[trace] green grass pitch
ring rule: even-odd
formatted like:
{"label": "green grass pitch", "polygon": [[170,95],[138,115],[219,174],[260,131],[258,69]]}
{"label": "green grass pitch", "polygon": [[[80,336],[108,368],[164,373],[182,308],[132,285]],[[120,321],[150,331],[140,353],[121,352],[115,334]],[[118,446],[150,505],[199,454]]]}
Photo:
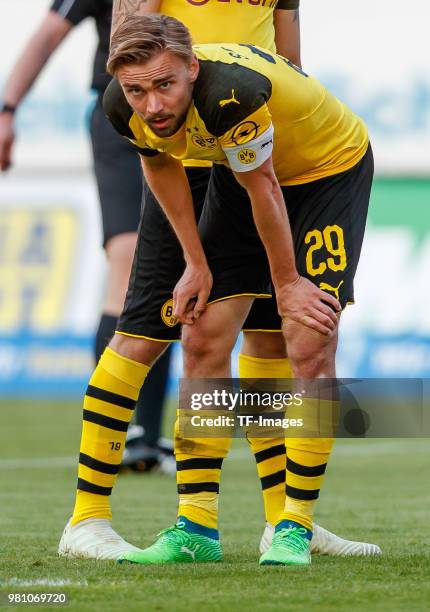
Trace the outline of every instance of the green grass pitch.
{"label": "green grass pitch", "polygon": [[[0,462],[1,484],[0,521],[0,591],[66,591],[70,598],[68,609],[83,611],[137,610],[170,612],[250,610],[259,611],[357,611],[430,610],[430,604],[430,484],[430,457],[428,440],[363,440],[339,441],[329,467],[316,518],[323,526],[354,539],[364,539],[381,544],[384,556],[374,559],[351,559],[314,557],[311,568],[297,569],[258,566],[258,544],[264,523],[261,500],[254,462],[244,441],[236,441],[230,458],[225,462],[220,503],[220,523],[225,561],[220,564],[149,567],[60,559],[56,555],[56,547],[63,527],[71,512],[76,477],[74,464],[80,437],[80,405],[73,402],[1,401],[0,406]],[[175,521],[176,500],[174,480],[163,475],[121,475],[113,496],[114,527],[127,539],[138,545],[149,545],[157,532]],[[44,586],[43,580],[56,586]]]}

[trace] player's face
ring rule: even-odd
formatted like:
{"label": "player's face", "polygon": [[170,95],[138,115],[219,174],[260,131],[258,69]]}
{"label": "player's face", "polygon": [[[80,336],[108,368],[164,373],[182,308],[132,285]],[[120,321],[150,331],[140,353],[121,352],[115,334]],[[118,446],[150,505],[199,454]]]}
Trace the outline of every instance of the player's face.
{"label": "player's face", "polygon": [[128,102],[135,112],[140,115],[155,134],[160,137],[167,137],[175,134],[184,122],[191,102],[193,86],[198,74],[199,67],[197,59],[193,57],[192,63],[187,63],[181,58],[168,51],[162,51],[143,64],[136,64],[121,66],[116,75],[122,87]]}

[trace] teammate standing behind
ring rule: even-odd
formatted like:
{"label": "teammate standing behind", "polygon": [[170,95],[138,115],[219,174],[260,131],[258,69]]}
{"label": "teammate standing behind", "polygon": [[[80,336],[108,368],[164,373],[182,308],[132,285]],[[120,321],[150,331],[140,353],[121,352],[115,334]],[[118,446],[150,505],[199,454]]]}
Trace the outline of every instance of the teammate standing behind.
{"label": "teammate standing behind", "polygon": [[[54,0],[49,11],[27,44],[11,73],[3,91],[3,101],[0,107],[0,169],[5,172],[11,165],[14,140],[14,120],[15,112],[50,57],[75,26],[88,18],[94,19],[97,31],[98,44],[94,60],[91,87],[98,96],[91,117],[90,128],[95,175],[100,199],[103,228],[103,242],[108,264],[106,295],[95,341],[95,359],[96,363],[116,329],[117,319],[123,306],[135,248],[141,207],[142,187],[141,169],[138,157],[129,144],[119,137],[105,117],[102,108],[103,93],[111,78],[106,72],[111,26],[112,0]],[[168,373],[170,353],[166,353],[155,366],[148,380],[149,385],[143,392],[137,408],[147,425],[143,438],[147,454],[156,462],[160,455],[157,445],[160,429],[160,422]],[[149,0],[145,3],[149,10],[157,10],[160,0]]]}
{"label": "teammate standing behind", "polygon": [[[179,339],[180,330],[172,314],[172,291],[183,269],[181,249],[165,217],[151,192],[145,186],[145,204],[138,247],[122,321],[118,324],[122,334],[140,337],[139,359],[142,363],[131,378],[120,383],[121,373],[129,366],[119,355],[107,350],[92,379],[86,396],[77,497],[73,516],[64,533],[58,552],[71,556],[92,556],[104,558],[113,551],[107,549],[102,538],[111,537],[109,496],[115,483],[116,471],[121,459],[127,423],[130,419],[137,387],[143,383],[150,366],[168,342]],[[281,9],[274,12],[274,6],[237,3],[221,4],[212,0],[204,5],[173,1],[164,3],[161,8],[167,12],[177,10],[185,15],[197,41],[201,32],[215,40],[230,36],[230,40],[268,44],[274,49],[275,35],[273,21],[281,29],[276,36],[277,42],[287,39],[296,45],[295,60],[299,61],[298,12],[286,8],[297,7],[297,2],[280,2]],[[202,463],[193,447],[194,441],[184,440],[177,436],[176,453],[178,469],[178,484],[183,504],[198,503],[208,496],[206,487],[210,485],[210,495],[216,503],[222,457],[212,443],[204,444],[207,457]],[[253,445],[262,484],[267,520],[273,523],[285,503],[285,445],[278,440],[256,440]],[[270,352],[271,338],[280,334],[265,334],[266,342],[261,356],[250,357],[246,376],[253,377],[288,376],[290,371],[284,345],[279,356]],[[198,216],[205,193],[209,174],[204,167],[187,168],[187,174],[193,194],[195,210]],[[128,14],[144,14],[148,11],[145,2],[129,0],[114,3],[114,27]],[[340,555],[345,542],[321,529],[325,545],[313,549]],[[354,554],[367,554],[362,544],[357,544]],[[117,553],[129,544],[118,542]],[[197,133],[193,139],[200,147],[202,142]],[[251,367],[260,373],[250,374]]]}

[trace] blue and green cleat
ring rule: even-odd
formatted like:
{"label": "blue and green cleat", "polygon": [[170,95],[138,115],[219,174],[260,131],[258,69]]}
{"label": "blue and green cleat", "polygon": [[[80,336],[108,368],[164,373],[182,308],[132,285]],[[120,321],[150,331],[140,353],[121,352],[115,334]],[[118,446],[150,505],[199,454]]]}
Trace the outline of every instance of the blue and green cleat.
{"label": "blue and green cleat", "polygon": [[142,550],[129,552],[120,557],[118,563],[126,562],[138,564],[188,563],[193,562],[214,562],[222,560],[222,553],[217,530],[203,527],[180,516],[175,525],[161,531],[157,540],[152,546]]}
{"label": "blue and green cleat", "polygon": [[260,557],[259,565],[284,565],[305,566],[311,564],[310,542],[312,537],[312,532],[299,524],[291,521],[283,521],[277,525],[270,548]]}

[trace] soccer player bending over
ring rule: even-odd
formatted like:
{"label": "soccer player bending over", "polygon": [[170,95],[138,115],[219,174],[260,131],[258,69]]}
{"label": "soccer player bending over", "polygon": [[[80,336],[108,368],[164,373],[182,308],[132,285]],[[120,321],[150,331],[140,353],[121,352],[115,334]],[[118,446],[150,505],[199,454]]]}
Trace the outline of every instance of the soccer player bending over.
{"label": "soccer player bending over", "polygon": [[[184,375],[190,378],[230,377],[230,353],[255,296],[268,295],[272,281],[294,376],[307,379],[335,376],[335,359],[340,313],[348,301],[353,301],[353,281],[362,244],[373,173],[373,159],[365,124],[320,84],[280,56],[251,45],[200,45],[192,49],[188,30],[177,20],[162,15],[129,19],[114,34],[108,68],[118,81],[111,84],[105,97],[105,108],[116,128],[139,148],[148,185],[165,211],[182,245],[186,269],[174,292],[175,314],[183,323]],[[333,443],[332,438],[288,439],[285,507],[278,517],[271,547],[260,558],[262,564],[309,564],[313,511]],[[140,563],[221,560],[216,504],[209,494],[194,503],[180,504],[178,522],[145,551],[127,553],[123,559]],[[197,230],[189,188],[180,159],[188,158],[207,159],[215,162],[205,207]],[[123,358],[115,376],[132,389],[140,382],[139,339],[116,333],[109,350]]]}
{"label": "soccer player bending over", "polygon": [[[123,385],[123,369],[126,358],[111,350],[106,351],[90,382],[85,397],[77,495],[72,517],[65,527],[59,546],[59,555],[103,559],[117,559],[135,547],[123,540],[112,528],[109,502],[123,454],[127,425],[133,414],[134,398],[150,367],[171,341],[180,339],[181,327],[173,316],[172,293],[185,267],[181,247],[154,195],[145,183],[143,213],[133,271],[126,302],[116,332],[138,338],[139,377],[132,388]],[[250,43],[275,51],[275,44],[282,55],[300,64],[298,0],[281,0],[276,5],[239,3],[208,3],[204,6],[164,0],[159,10],[185,22],[194,40],[203,43],[223,42]],[[222,462],[229,449],[229,440],[184,437],[178,429],[175,436],[175,452],[180,507],[187,506],[186,515],[197,523],[216,525],[216,511]],[[243,327],[244,339],[239,357],[239,370],[241,378],[292,378],[292,372],[281,330],[283,322],[277,313],[276,299],[255,299]],[[247,438],[256,460],[263,496],[266,524],[260,547],[262,553],[270,546],[277,518],[284,508],[286,472],[286,446],[280,437],[252,437],[249,432]],[[372,555],[381,552],[377,545],[344,540],[313,522],[312,529],[311,552],[334,555]],[[196,219],[200,218],[211,173],[212,161],[199,159],[183,161],[191,192]],[[314,483],[311,471],[294,491],[290,473],[305,468],[289,445],[289,496],[300,501],[304,495],[317,499],[318,489],[307,491]],[[142,3],[137,0],[114,0],[112,21],[114,33],[127,14],[147,14],[155,0]],[[190,137],[197,147],[214,146],[216,137],[203,138],[196,129]],[[239,103],[231,89],[228,97],[219,102],[226,106]],[[132,135],[122,121],[115,122],[125,137]],[[244,212],[253,228],[250,203],[246,200]]]}

